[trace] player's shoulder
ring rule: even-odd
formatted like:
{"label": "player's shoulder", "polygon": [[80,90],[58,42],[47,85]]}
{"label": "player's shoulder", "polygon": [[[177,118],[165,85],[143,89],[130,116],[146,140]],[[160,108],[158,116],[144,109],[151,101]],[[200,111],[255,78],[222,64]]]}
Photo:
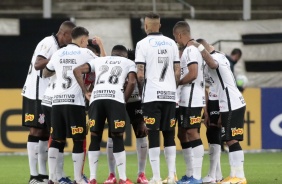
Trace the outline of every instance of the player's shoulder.
{"label": "player's shoulder", "polygon": [[89,55],[93,57],[93,58],[97,58],[98,56],[95,55],[90,49],[86,48],[80,48],[83,55]]}

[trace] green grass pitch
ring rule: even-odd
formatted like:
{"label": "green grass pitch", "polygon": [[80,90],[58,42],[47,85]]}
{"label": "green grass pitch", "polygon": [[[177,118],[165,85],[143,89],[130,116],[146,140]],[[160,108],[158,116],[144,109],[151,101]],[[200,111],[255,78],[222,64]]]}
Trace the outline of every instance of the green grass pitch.
{"label": "green grass pitch", "polygon": [[[244,163],[245,172],[248,184],[282,184],[282,152],[277,152],[275,153],[246,153],[245,156],[245,165]],[[0,183],[7,184],[24,184],[28,183],[29,175],[29,171],[27,155],[20,156],[18,155],[0,155]],[[137,168],[137,158],[136,154],[127,154],[127,176],[134,182],[136,182]],[[105,154],[101,154],[99,161],[97,177],[99,183],[103,183],[103,182],[107,177],[108,173],[108,169],[107,162]],[[185,172],[185,166],[182,154],[178,152],[177,156],[176,163],[178,178],[180,178]],[[221,161],[222,170],[224,177],[228,176],[229,172],[228,155],[222,152]],[[65,155],[65,172],[73,178],[73,171],[72,164],[71,155]],[[165,178],[167,174],[167,166],[162,152],[161,157],[161,174],[162,178]],[[207,174],[209,165],[209,161],[207,153],[205,154],[204,159],[202,173],[203,178]],[[148,179],[152,177],[150,164],[147,158],[146,175]],[[86,160],[85,167],[85,174],[89,176],[88,160]]]}

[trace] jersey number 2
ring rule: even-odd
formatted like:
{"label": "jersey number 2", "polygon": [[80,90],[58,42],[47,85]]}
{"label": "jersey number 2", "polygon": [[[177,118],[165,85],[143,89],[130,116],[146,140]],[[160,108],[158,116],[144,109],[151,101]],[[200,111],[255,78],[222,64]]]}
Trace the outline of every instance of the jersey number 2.
{"label": "jersey number 2", "polygon": [[[108,77],[108,82],[111,84],[117,84],[119,80],[119,76],[120,76],[122,72],[122,68],[119,66],[114,66],[111,71],[110,74],[109,79]],[[101,76],[106,73],[108,72],[109,68],[107,65],[103,65],[99,68],[99,72],[100,71],[102,72],[98,75],[96,84],[101,84],[105,83],[105,80],[101,80]]]}

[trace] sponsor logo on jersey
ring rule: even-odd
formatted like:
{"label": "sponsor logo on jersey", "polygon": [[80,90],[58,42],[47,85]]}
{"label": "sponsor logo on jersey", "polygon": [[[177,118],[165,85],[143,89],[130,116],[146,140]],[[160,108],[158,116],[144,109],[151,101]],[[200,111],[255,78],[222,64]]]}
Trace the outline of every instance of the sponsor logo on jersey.
{"label": "sponsor logo on jersey", "polygon": [[155,122],[155,118],[144,118],[145,123],[148,124],[154,124]]}
{"label": "sponsor logo on jersey", "polygon": [[81,53],[81,51],[77,50],[79,51],[64,51],[58,56],[62,57],[66,55],[80,55]]}
{"label": "sponsor logo on jersey", "polygon": [[176,124],[176,120],[174,119],[176,118],[170,120],[170,127],[174,127]]}
{"label": "sponsor logo on jersey", "polygon": [[157,47],[167,45],[172,46],[172,43],[171,42],[163,41],[165,40],[161,41],[154,39],[156,38],[153,38],[149,39],[149,44],[153,47]]}
{"label": "sponsor logo on jersey", "polygon": [[157,98],[160,99],[171,99],[175,100],[175,93],[177,92],[169,91],[157,91]]}
{"label": "sponsor logo on jersey", "polygon": [[88,123],[90,128],[94,126],[95,126],[95,120],[91,119],[89,119]]}
{"label": "sponsor logo on jersey", "polygon": [[243,135],[243,128],[231,128],[232,133],[232,137],[236,136],[237,135]]}
{"label": "sponsor logo on jersey", "polygon": [[45,115],[43,114],[39,114],[38,122],[41,124],[44,124],[45,120]]}
{"label": "sponsor logo on jersey", "polygon": [[114,122],[115,124],[115,129],[119,128],[123,128],[125,125],[125,121],[116,121]]}
{"label": "sponsor logo on jersey", "polygon": [[201,117],[199,116],[197,117],[190,117],[190,124],[193,125],[199,123],[201,123]]}
{"label": "sponsor logo on jersey", "polygon": [[71,127],[72,133],[72,135],[79,134],[83,133],[83,127]]}
{"label": "sponsor logo on jersey", "polygon": [[29,121],[33,121],[34,119],[34,114],[27,114],[26,112],[25,117],[25,122]]}

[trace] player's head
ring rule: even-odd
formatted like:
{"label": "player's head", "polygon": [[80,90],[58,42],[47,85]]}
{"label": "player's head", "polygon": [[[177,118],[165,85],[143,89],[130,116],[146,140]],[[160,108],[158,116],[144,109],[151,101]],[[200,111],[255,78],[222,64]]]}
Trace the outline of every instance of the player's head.
{"label": "player's head", "polygon": [[69,21],[64,21],[60,26],[59,30],[57,34],[58,39],[60,46],[66,45],[70,43],[71,43],[72,39],[71,37],[71,33],[73,29],[76,25],[73,22]]}
{"label": "player's head", "polygon": [[144,24],[144,29],[147,35],[148,34],[154,32],[159,32],[160,26],[161,28],[160,20],[160,16],[158,14],[151,12],[147,14],[146,13]]}
{"label": "player's head", "polygon": [[129,59],[133,61],[135,60],[135,50],[133,49],[128,49],[127,52],[128,56],[128,60]]}
{"label": "player's head", "polygon": [[122,45],[115,45],[112,49],[111,55],[114,56],[119,56],[127,58],[128,56],[126,47],[125,47]]}
{"label": "player's head", "polygon": [[100,57],[101,51],[100,52],[100,48],[97,44],[93,44],[93,43],[92,39],[88,39],[88,44],[87,48],[91,50],[95,55]]}
{"label": "player's head", "polygon": [[231,57],[233,60],[233,61],[237,62],[239,59],[240,61],[240,59],[242,55],[242,51],[238,48],[234,48],[231,53]]}
{"label": "player's head", "polygon": [[214,49],[214,47],[208,43],[205,39],[200,38],[196,40],[197,42],[203,45],[208,52],[212,52]]}
{"label": "player's head", "polygon": [[175,40],[179,45],[181,47],[187,46],[186,45],[188,40],[189,42],[190,38],[190,28],[189,24],[185,21],[180,21],[176,23],[173,28],[173,33]]}
{"label": "player's head", "polygon": [[87,29],[83,27],[78,26],[74,28],[71,33],[72,41],[72,43],[74,43],[83,48],[86,48],[88,44],[89,33]]}

